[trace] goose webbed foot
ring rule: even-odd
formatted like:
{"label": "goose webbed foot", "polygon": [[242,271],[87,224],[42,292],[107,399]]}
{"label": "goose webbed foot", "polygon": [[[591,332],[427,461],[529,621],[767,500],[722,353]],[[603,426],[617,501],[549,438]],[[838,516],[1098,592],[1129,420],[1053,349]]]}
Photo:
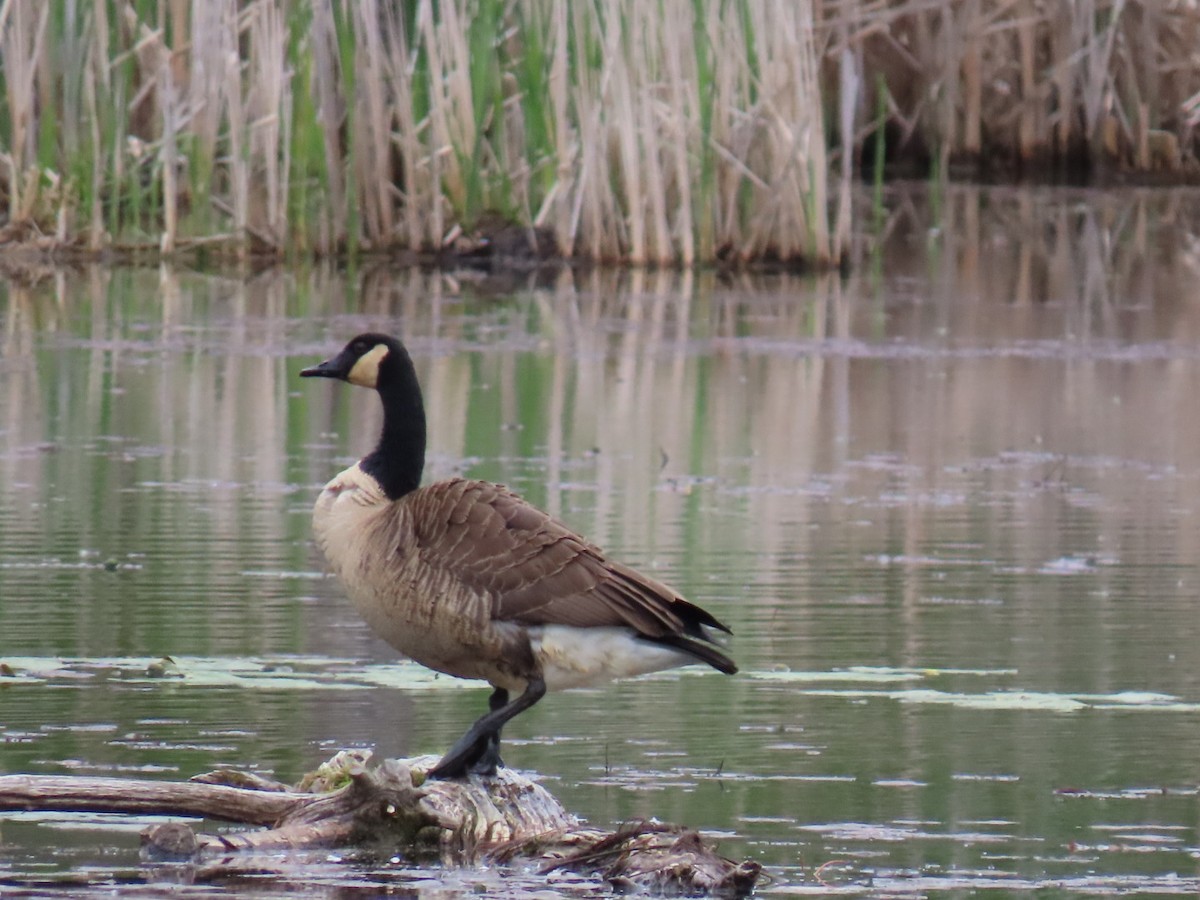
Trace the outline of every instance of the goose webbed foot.
{"label": "goose webbed foot", "polygon": [[532,679],[524,692],[510,703],[508,692],[502,688],[496,688],[489,699],[489,712],[476,721],[429,772],[427,777],[441,779],[459,778],[471,774],[493,777],[503,764],[499,753],[501,729],[505,723],[537,702],[545,694],[545,685],[541,679]]}
{"label": "goose webbed foot", "polygon": [[451,748],[429,772],[428,777],[438,779],[452,779],[464,777],[470,774],[493,777],[502,763],[499,754],[499,734],[485,734],[476,738],[472,729],[455,743]]}
{"label": "goose webbed foot", "polygon": [[497,736],[493,739],[488,739],[482,753],[473,762],[469,763],[467,769],[468,773],[488,777],[492,777],[496,775],[499,768],[503,767],[504,763],[499,754],[499,737]]}

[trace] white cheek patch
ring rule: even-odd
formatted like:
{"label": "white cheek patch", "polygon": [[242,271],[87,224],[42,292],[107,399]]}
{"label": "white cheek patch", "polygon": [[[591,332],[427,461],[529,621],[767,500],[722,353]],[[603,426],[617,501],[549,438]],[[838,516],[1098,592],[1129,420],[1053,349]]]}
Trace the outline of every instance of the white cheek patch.
{"label": "white cheek patch", "polygon": [[378,381],[378,376],[380,364],[388,352],[388,347],[383,344],[378,344],[357,360],[347,376],[347,381],[353,384],[369,388],[376,388]]}

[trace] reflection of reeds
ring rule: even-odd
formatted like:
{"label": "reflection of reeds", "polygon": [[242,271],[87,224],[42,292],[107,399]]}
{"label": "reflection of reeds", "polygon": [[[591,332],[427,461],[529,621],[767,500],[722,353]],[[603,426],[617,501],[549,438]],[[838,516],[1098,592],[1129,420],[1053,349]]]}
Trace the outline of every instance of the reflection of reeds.
{"label": "reflection of reeds", "polygon": [[826,265],[841,256],[826,224],[826,160],[810,0],[772,0],[743,7],[723,2],[594,0],[588,2],[480,0],[395,4],[369,0],[221,0],[192,4],[71,3],[58,12],[36,0],[11,0],[0,8],[6,96],[2,110],[10,151],[0,183],[7,193],[11,223],[56,224],[60,240],[171,251],[203,242],[211,253],[353,252],[357,247],[441,250],[490,216],[524,225],[531,240],[556,242],[558,250],[595,259],[658,263],[775,258]]}
{"label": "reflection of reeds", "polygon": [[[1177,194],[1111,193],[1111,204],[1081,203],[1076,192],[948,189],[942,201],[948,229],[933,238],[923,197],[889,189],[886,256],[898,279],[877,299],[869,276],[766,279],[701,271],[569,271],[499,302],[474,300],[445,273],[377,268],[349,279],[326,267],[236,281],[168,271],[95,269],[0,294],[0,544],[6,561],[63,560],[54,572],[0,566],[0,630],[10,642],[63,653],[157,652],[258,654],[310,650],[360,657],[370,649],[332,584],[311,577],[279,580],[262,574],[313,570],[308,518],[314,492],[336,467],[367,450],[379,421],[377,405],[365,392],[312,390],[294,372],[363,327],[400,331],[411,343],[431,409],[430,477],[460,472],[507,481],[628,561],[648,568],[734,623],[745,668],[943,664],[921,623],[938,597],[968,606],[939,633],[954,653],[993,653],[991,623],[1011,633],[1012,664],[1029,663],[1049,639],[1090,649],[1071,658],[1112,683],[1129,683],[1141,661],[1118,651],[1124,624],[1146,619],[1123,580],[1158,571],[1166,590],[1188,571],[1200,530],[1194,473],[1200,468],[1200,421],[1193,415],[1200,309],[1187,301],[1199,269],[1188,237],[1200,229]],[[1046,561],[1078,552],[1112,554],[1123,565],[1101,568],[1085,592],[1074,579],[1036,580]],[[78,550],[146,553],[143,570],[123,581],[76,567]],[[1160,608],[1163,626],[1186,633],[1193,607]],[[1192,696],[1198,665],[1187,664],[1164,690]],[[1090,602],[1112,604],[1099,616],[1077,614]]]}
{"label": "reflection of reeds", "polygon": [[[297,381],[295,372],[364,327],[402,331],[413,347],[431,410],[431,478],[459,471],[508,481],[622,558],[675,585],[735,626],[734,653],[748,674],[836,670],[858,665],[1005,670],[976,677],[930,672],[915,688],[1137,690],[1194,698],[1200,690],[1200,648],[1194,635],[1195,548],[1200,541],[1200,419],[1194,415],[1200,323],[1196,206],[1179,192],[1107,192],[946,189],[936,217],[920,190],[886,189],[886,285],[867,276],[759,279],[743,273],[568,270],[502,298],[443,273],[375,268],[348,277],[329,266],[229,280],[180,271],[99,267],[0,290],[0,651],[50,656],[281,655],[395,659],[371,639],[333,583],[316,577],[308,514],[319,483],[369,445],[379,410],[367,392],[325,390]],[[1079,772],[1078,748],[1056,728],[1032,728],[1004,743],[1013,714],[947,740],[946,716],[884,700],[817,699],[752,677],[704,681],[684,676],[676,683],[614,685],[584,704],[560,697],[517,736],[603,735],[614,714],[632,722],[689,721],[667,737],[694,765],[729,750],[728,771],[797,770],[791,746],[766,754],[744,722],[776,737],[788,721],[829,760],[858,759],[868,771],[894,772],[898,741],[920,778],[978,771],[980,761],[1050,759],[1055,772]],[[213,751],[192,747],[197,733],[248,749],[217,749],[298,773],[305,739],[398,742],[403,753],[434,748],[452,725],[406,714],[405,691],[350,700],[300,691],[237,691],[234,703],[213,703],[207,689],[189,701],[180,690],[46,690],[16,687],[5,725],[31,734],[5,750],[9,767],[79,759],[146,764],[104,731],[95,751],[77,745],[79,724],[98,723],[141,742],[162,720],[181,724],[182,746],[158,750],[165,765],[211,768]],[[720,793],[720,809],[795,817],[794,796],[736,777]],[[1132,716],[1098,716],[1084,736],[1104,748],[1087,783],[1107,783]],[[683,791],[638,792],[641,813],[712,822],[662,805],[696,796]],[[638,768],[664,766],[611,735],[612,757]],[[134,552],[142,570],[106,573],[98,561]],[[629,806],[585,793],[606,817],[628,817]],[[1077,575],[1041,572],[1060,557],[1091,568]],[[1166,728],[1170,746],[1187,746],[1189,722]],[[576,757],[585,787],[600,749]],[[827,795],[832,820],[854,798]],[[537,765],[537,745],[525,745],[521,763]],[[736,702],[739,718],[712,714]],[[925,801],[906,789],[902,806]]]}

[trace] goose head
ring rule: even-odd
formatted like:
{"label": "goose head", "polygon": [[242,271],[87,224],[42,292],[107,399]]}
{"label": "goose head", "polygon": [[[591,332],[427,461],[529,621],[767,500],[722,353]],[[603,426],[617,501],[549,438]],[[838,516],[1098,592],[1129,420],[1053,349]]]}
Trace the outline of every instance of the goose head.
{"label": "goose head", "polygon": [[316,365],[304,369],[299,373],[303,377],[322,377],[335,379],[377,390],[395,374],[395,370],[408,364],[407,353],[398,340],[387,335],[375,333],[364,333],[350,340],[338,354]]}

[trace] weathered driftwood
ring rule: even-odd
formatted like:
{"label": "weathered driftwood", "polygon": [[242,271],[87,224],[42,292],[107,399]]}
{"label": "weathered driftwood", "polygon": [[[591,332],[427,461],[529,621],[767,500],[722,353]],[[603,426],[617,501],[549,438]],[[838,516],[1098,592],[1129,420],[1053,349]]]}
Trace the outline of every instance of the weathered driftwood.
{"label": "weathered driftwood", "polygon": [[508,862],[523,858],[538,861],[543,872],[565,869],[598,876],[621,886],[682,893],[747,894],[755,884],[761,867],[751,861],[736,863],[719,856],[696,832],[669,825],[636,823],[611,834],[585,826],[541,786],[505,768],[495,778],[426,782],[424,772],[437,758],[406,761],[389,760],[371,769],[366,752],[338,754],[295,789],[244,773],[220,770],[182,783],[131,779],[19,775],[0,776],[0,811],[41,810],[198,816],[251,825],[268,826],[267,830],[220,834],[199,833],[183,822],[163,822],[142,832],[143,854],[148,860],[193,859],[236,851],[383,844],[414,857],[434,857],[449,865],[472,865],[485,860]]}

